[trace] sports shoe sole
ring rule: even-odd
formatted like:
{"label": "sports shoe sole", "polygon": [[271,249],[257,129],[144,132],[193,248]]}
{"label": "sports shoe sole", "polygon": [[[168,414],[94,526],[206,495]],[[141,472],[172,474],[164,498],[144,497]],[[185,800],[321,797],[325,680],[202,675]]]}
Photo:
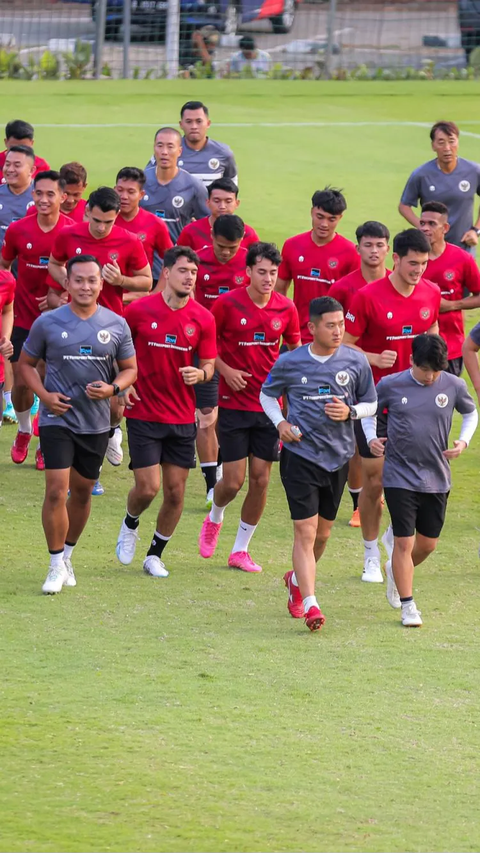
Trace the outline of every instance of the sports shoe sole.
{"label": "sports shoe sole", "polygon": [[324,624],[326,620],[325,616],[322,613],[321,615],[310,620],[306,620],[306,625],[310,631],[319,631]]}

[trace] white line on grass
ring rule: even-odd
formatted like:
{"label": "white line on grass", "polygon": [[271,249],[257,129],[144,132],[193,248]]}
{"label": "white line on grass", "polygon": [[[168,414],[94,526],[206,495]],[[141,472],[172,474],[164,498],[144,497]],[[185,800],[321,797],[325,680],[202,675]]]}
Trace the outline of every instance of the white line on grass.
{"label": "white line on grass", "polygon": [[[360,121],[356,122],[266,122],[232,123],[215,122],[215,127],[236,128],[254,128],[258,127],[275,128],[316,127],[320,128],[353,127],[408,127],[431,128],[431,122],[411,122],[405,121],[397,122],[393,121],[379,122]],[[89,123],[73,123],[65,124],[45,123],[41,124],[35,123],[35,127],[43,128],[68,129],[92,129],[115,128],[155,128],[160,125],[156,123],[103,123],[99,124]],[[462,130],[462,135],[480,139],[480,134]],[[479,125],[480,121],[474,121],[466,120],[465,123],[471,125]]]}

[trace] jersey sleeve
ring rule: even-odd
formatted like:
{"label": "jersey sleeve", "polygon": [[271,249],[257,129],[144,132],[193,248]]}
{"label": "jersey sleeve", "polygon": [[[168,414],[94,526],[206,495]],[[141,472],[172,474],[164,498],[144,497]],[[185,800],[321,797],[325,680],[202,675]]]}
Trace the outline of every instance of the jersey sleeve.
{"label": "jersey sleeve", "polygon": [[226,300],[225,297],[221,297],[215,301],[212,307],[211,312],[214,317],[216,326],[216,337],[219,338],[223,330],[225,322],[225,313],[224,304]]}
{"label": "jersey sleeve", "polygon": [[345,290],[344,286],[340,280],[329,287],[328,296],[335,299],[344,307],[345,301]]}
{"label": "jersey sleeve", "polygon": [[48,313],[37,318],[34,322],[30,330],[27,338],[23,346],[23,348],[30,357],[41,359],[45,359],[46,351],[45,322],[48,317]]}
{"label": "jersey sleeve", "polygon": [[199,181],[195,181],[195,191],[193,207],[193,216],[198,219],[211,215],[206,203],[208,195],[206,187]]}
{"label": "jersey sleeve", "polygon": [[355,296],[345,317],[345,331],[357,339],[361,337],[366,331],[368,324],[368,304],[360,290]]}
{"label": "jersey sleeve", "polygon": [[441,293],[440,287],[434,283],[432,283],[432,286],[435,303],[434,306],[434,310],[432,318],[432,325],[438,323],[439,319],[440,311],[440,306],[442,298]]}
{"label": "jersey sleeve", "polygon": [[189,247],[193,249],[194,248],[192,238],[191,240],[190,234],[191,232],[188,226],[185,226],[180,233],[177,239],[177,245],[185,246]]}
{"label": "jersey sleeve", "polygon": [[480,196],[480,164],[476,163],[475,165],[476,167],[477,181],[476,194]]}
{"label": "jersey sleeve", "polygon": [[292,277],[292,273],[290,263],[289,254],[289,250],[288,241],[286,241],[283,246],[281,253],[282,260],[280,266],[278,270],[278,278],[287,281],[291,281]]}
{"label": "jersey sleeve", "polygon": [[353,272],[360,268],[361,262],[360,256],[355,247],[349,249],[347,257],[346,269],[349,272],[344,274],[347,274]]}
{"label": "jersey sleeve", "polygon": [[157,218],[156,219],[155,248],[160,258],[163,258],[166,251],[174,246],[166,224],[161,219]]}
{"label": "jersey sleeve", "polygon": [[135,355],[135,349],[133,344],[131,331],[128,324],[124,318],[123,321],[123,329],[117,350],[116,358],[121,361],[122,360],[130,358]]}
{"label": "jersey sleeve", "polygon": [[1,254],[4,260],[8,261],[12,261],[18,256],[18,251],[16,237],[16,229],[10,225],[5,232],[4,240],[1,251]]}
{"label": "jersey sleeve", "polygon": [[455,405],[455,409],[461,414],[468,414],[476,409],[475,403],[468,390],[465,380],[459,377],[458,376],[457,391]]}
{"label": "jersey sleeve", "polygon": [[138,312],[137,307],[139,302],[135,301],[125,306],[124,311],[124,318],[132,336],[135,336],[137,329],[137,316]]}
{"label": "jersey sleeve", "polygon": [[236,183],[238,176],[238,172],[233,152],[230,152],[225,168],[224,172],[223,177],[233,179]]}
{"label": "jersey sleeve", "polygon": [[358,402],[375,402],[377,399],[377,393],[375,387],[371,368],[365,356],[362,356],[361,363],[361,367],[357,381],[356,394],[356,398]]}
{"label": "jersey sleeve", "polygon": [[277,399],[282,396],[286,388],[285,363],[285,358],[288,353],[284,353],[276,361],[261,388],[262,393],[269,397]]}
{"label": "jersey sleeve", "polygon": [[475,294],[480,293],[480,273],[475,260],[472,255],[468,254],[465,259],[464,276],[464,285],[470,293]]}
{"label": "jersey sleeve", "polygon": [[417,207],[420,196],[420,180],[415,170],[410,176],[406,184],[401,197],[400,203],[413,207]]}
{"label": "jersey sleeve", "polygon": [[64,263],[69,259],[64,231],[62,229],[56,237],[53,244],[51,254],[56,261]]}
{"label": "jersey sleeve", "polygon": [[469,334],[469,336],[472,340],[476,346],[480,347],[480,323],[479,321],[472,329]]}
{"label": "jersey sleeve", "polygon": [[199,359],[215,359],[217,354],[216,339],[216,328],[214,315],[208,312],[209,316],[202,323],[202,331],[198,347],[198,355]]}
{"label": "jersey sleeve", "polygon": [[128,248],[127,269],[127,274],[131,275],[149,265],[147,257],[142,243],[136,236],[131,242]]}
{"label": "jersey sleeve", "polygon": [[284,342],[291,346],[299,343],[301,339],[299,319],[297,308],[292,302],[290,309],[290,314],[288,323],[283,333],[283,338]]}

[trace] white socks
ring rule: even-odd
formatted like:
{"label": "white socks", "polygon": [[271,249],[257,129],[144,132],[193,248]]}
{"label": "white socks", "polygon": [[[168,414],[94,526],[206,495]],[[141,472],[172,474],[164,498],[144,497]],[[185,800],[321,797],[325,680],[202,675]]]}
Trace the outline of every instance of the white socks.
{"label": "white socks", "polygon": [[310,595],[312,596],[308,596],[303,600],[304,610],[305,608],[305,613],[309,613],[308,612],[311,607],[316,607],[320,610],[319,605],[315,595]]}
{"label": "white socks", "polygon": [[4,401],[5,403],[5,407],[9,406],[11,403],[11,391],[4,391],[3,394]]}
{"label": "white socks", "polygon": [[364,559],[365,561],[370,558],[375,558],[380,560],[380,553],[378,545],[378,538],[370,541],[363,539],[364,547]]}
{"label": "white socks", "polygon": [[65,544],[64,549],[64,558],[66,559],[71,558],[75,545],[69,545]]}
{"label": "white socks", "polygon": [[63,549],[60,553],[50,554],[50,568],[63,568],[64,554]]}
{"label": "white socks", "polygon": [[210,521],[216,524],[222,524],[226,507],[218,507],[213,500],[211,511],[210,509],[209,517]]}
{"label": "white socks", "polygon": [[240,521],[235,541],[231,553],[242,552],[248,552],[248,548],[252,537],[256,529],[257,525],[251,525],[241,520]]}
{"label": "white socks", "polygon": [[32,429],[30,409],[27,410],[22,412],[15,411],[18,421],[19,432],[25,433],[32,434]]}

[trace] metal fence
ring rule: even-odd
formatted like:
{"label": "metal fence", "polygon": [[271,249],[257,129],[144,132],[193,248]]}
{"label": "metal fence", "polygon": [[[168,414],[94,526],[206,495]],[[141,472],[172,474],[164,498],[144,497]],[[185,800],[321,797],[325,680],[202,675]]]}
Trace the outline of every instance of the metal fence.
{"label": "metal fence", "polygon": [[[107,76],[142,78],[172,76],[272,77],[369,76],[440,74],[466,75],[466,58],[459,25],[457,3],[452,0],[391,0],[387,2],[363,2],[359,0],[323,0],[300,2],[293,0],[195,0],[80,0],[74,3],[55,0],[0,0],[0,77],[42,78]],[[480,41],[480,12],[477,32],[470,26],[470,46]]]}

